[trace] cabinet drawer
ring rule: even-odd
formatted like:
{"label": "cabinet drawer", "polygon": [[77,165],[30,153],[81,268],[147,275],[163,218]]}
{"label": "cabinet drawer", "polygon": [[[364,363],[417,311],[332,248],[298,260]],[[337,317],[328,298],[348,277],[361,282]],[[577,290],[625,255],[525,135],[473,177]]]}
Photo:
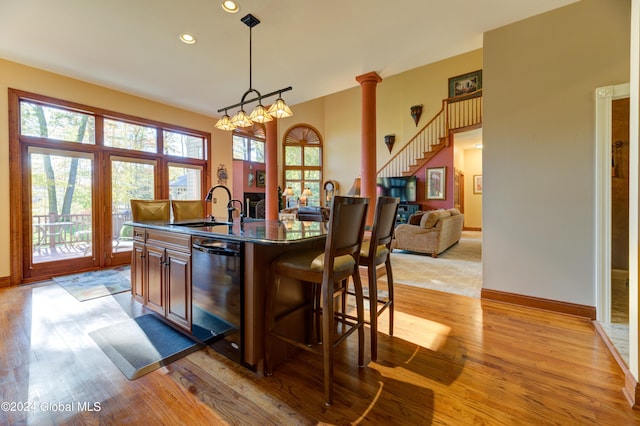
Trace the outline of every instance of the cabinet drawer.
{"label": "cabinet drawer", "polygon": [[140,228],[134,227],[133,230],[133,237],[134,241],[138,241],[143,242],[145,241],[145,237],[146,233],[144,228]]}
{"label": "cabinet drawer", "polygon": [[189,253],[191,252],[191,236],[179,233],[177,233],[148,229],[146,233],[146,243],[178,251]]}

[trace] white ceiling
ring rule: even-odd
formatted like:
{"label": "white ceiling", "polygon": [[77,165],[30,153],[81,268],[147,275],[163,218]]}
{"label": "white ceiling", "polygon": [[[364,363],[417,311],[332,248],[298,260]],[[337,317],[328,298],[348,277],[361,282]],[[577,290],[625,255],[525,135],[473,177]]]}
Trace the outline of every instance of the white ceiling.
{"label": "white ceiling", "polygon": [[482,136],[482,129],[474,129],[474,130],[458,133],[454,133],[454,146],[459,149],[465,150],[474,149],[480,149],[476,146],[483,143]]}
{"label": "white ceiling", "polygon": [[[264,94],[288,86],[294,88],[282,97],[291,105],[356,86],[355,76],[374,70],[383,78],[436,61],[482,47],[482,32],[572,3],[577,0],[341,0],[240,0],[240,11],[234,15],[223,12],[219,0],[0,0],[0,57],[209,115],[218,116],[217,109],[239,102],[242,95],[249,87],[249,28],[239,20],[249,12],[262,21],[253,30],[253,88]],[[196,35],[196,45],[185,45],[178,40],[178,35],[185,32]]]}

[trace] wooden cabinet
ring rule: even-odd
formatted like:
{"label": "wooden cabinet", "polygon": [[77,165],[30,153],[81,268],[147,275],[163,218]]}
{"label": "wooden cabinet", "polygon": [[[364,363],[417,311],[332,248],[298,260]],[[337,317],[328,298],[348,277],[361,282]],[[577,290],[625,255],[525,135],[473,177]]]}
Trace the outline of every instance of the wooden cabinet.
{"label": "wooden cabinet", "polygon": [[144,304],[152,310],[162,315],[165,315],[165,293],[164,289],[165,285],[165,248],[147,244],[145,248],[145,255],[143,263],[146,273],[144,279]]}
{"label": "wooden cabinet", "polygon": [[144,303],[144,294],[143,290],[144,284],[143,272],[145,268],[143,264],[144,260],[144,251],[145,247],[143,242],[134,241],[132,249],[131,276],[131,282],[132,286],[131,289],[133,297],[140,303]]}
{"label": "wooden cabinet", "polygon": [[166,249],[165,253],[166,301],[166,318],[182,327],[191,331],[191,304],[192,300],[191,295],[191,254]]}
{"label": "wooden cabinet", "polygon": [[[132,292],[134,297],[148,308],[163,316],[175,324],[191,332],[191,237],[188,235],[150,229],[134,228],[134,235],[134,245],[132,253]],[[144,235],[143,240],[135,239],[139,232]]]}
{"label": "wooden cabinet", "polygon": [[146,231],[141,228],[134,228],[133,233],[132,262],[131,260],[131,273],[132,295],[139,303],[144,303],[144,276],[143,272],[145,269],[143,264],[145,256],[145,241]]}

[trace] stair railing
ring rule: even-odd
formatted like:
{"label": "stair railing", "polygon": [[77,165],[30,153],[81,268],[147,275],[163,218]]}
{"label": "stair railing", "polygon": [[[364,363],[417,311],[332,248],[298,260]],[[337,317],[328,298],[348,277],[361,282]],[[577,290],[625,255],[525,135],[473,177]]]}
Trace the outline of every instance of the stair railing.
{"label": "stair railing", "polygon": [[472,94],[444,99],[441,108],[431,120],[419,130],[417,134],[402,147],[399,152],[380,168],[377,173],[379,177],[386,177],[401,176],[411,172],[413,168],[426,158],[428,153],[432,151],[433,147],[442,143],[448,144],[449,133],[463,129],[471,129],[481,127],[482,123],[482,90],[478,90]]}

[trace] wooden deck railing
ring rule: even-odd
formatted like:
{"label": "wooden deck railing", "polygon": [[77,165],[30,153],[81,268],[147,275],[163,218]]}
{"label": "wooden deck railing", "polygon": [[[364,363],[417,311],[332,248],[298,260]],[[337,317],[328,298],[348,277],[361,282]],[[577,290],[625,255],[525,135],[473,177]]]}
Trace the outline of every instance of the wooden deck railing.
{"label": "wooden deck railing", "polygon": [[455,131],[480,127],[482,123],[482,89],[469,95],[446,99],[442,100],[442,107],[430,121],[418,131],[418,133],[403,146],[400,151],[378,170],[378,177],[390,177],[410,174],[425,161],[429,158],[428,153],[432,152],[435,147],[444,144],[448,146],[449,134]]}
{"label": "wooden deck railing", "polygon": [[[69,247],[78,243],[86,243],[90,245],[92,233],[92,222],[90,214],[71,214],[65,215],[50,214],[46,215],[32,215],[32,221],[33,231],[32,238],[32,242],[34,252],[41,252],[42,248]],[[116,239],[120,234],[122,226],[125,222],[131,220],[131,212],[125,212],[121,213],[113,213],[112,218],[113,239]]]}

